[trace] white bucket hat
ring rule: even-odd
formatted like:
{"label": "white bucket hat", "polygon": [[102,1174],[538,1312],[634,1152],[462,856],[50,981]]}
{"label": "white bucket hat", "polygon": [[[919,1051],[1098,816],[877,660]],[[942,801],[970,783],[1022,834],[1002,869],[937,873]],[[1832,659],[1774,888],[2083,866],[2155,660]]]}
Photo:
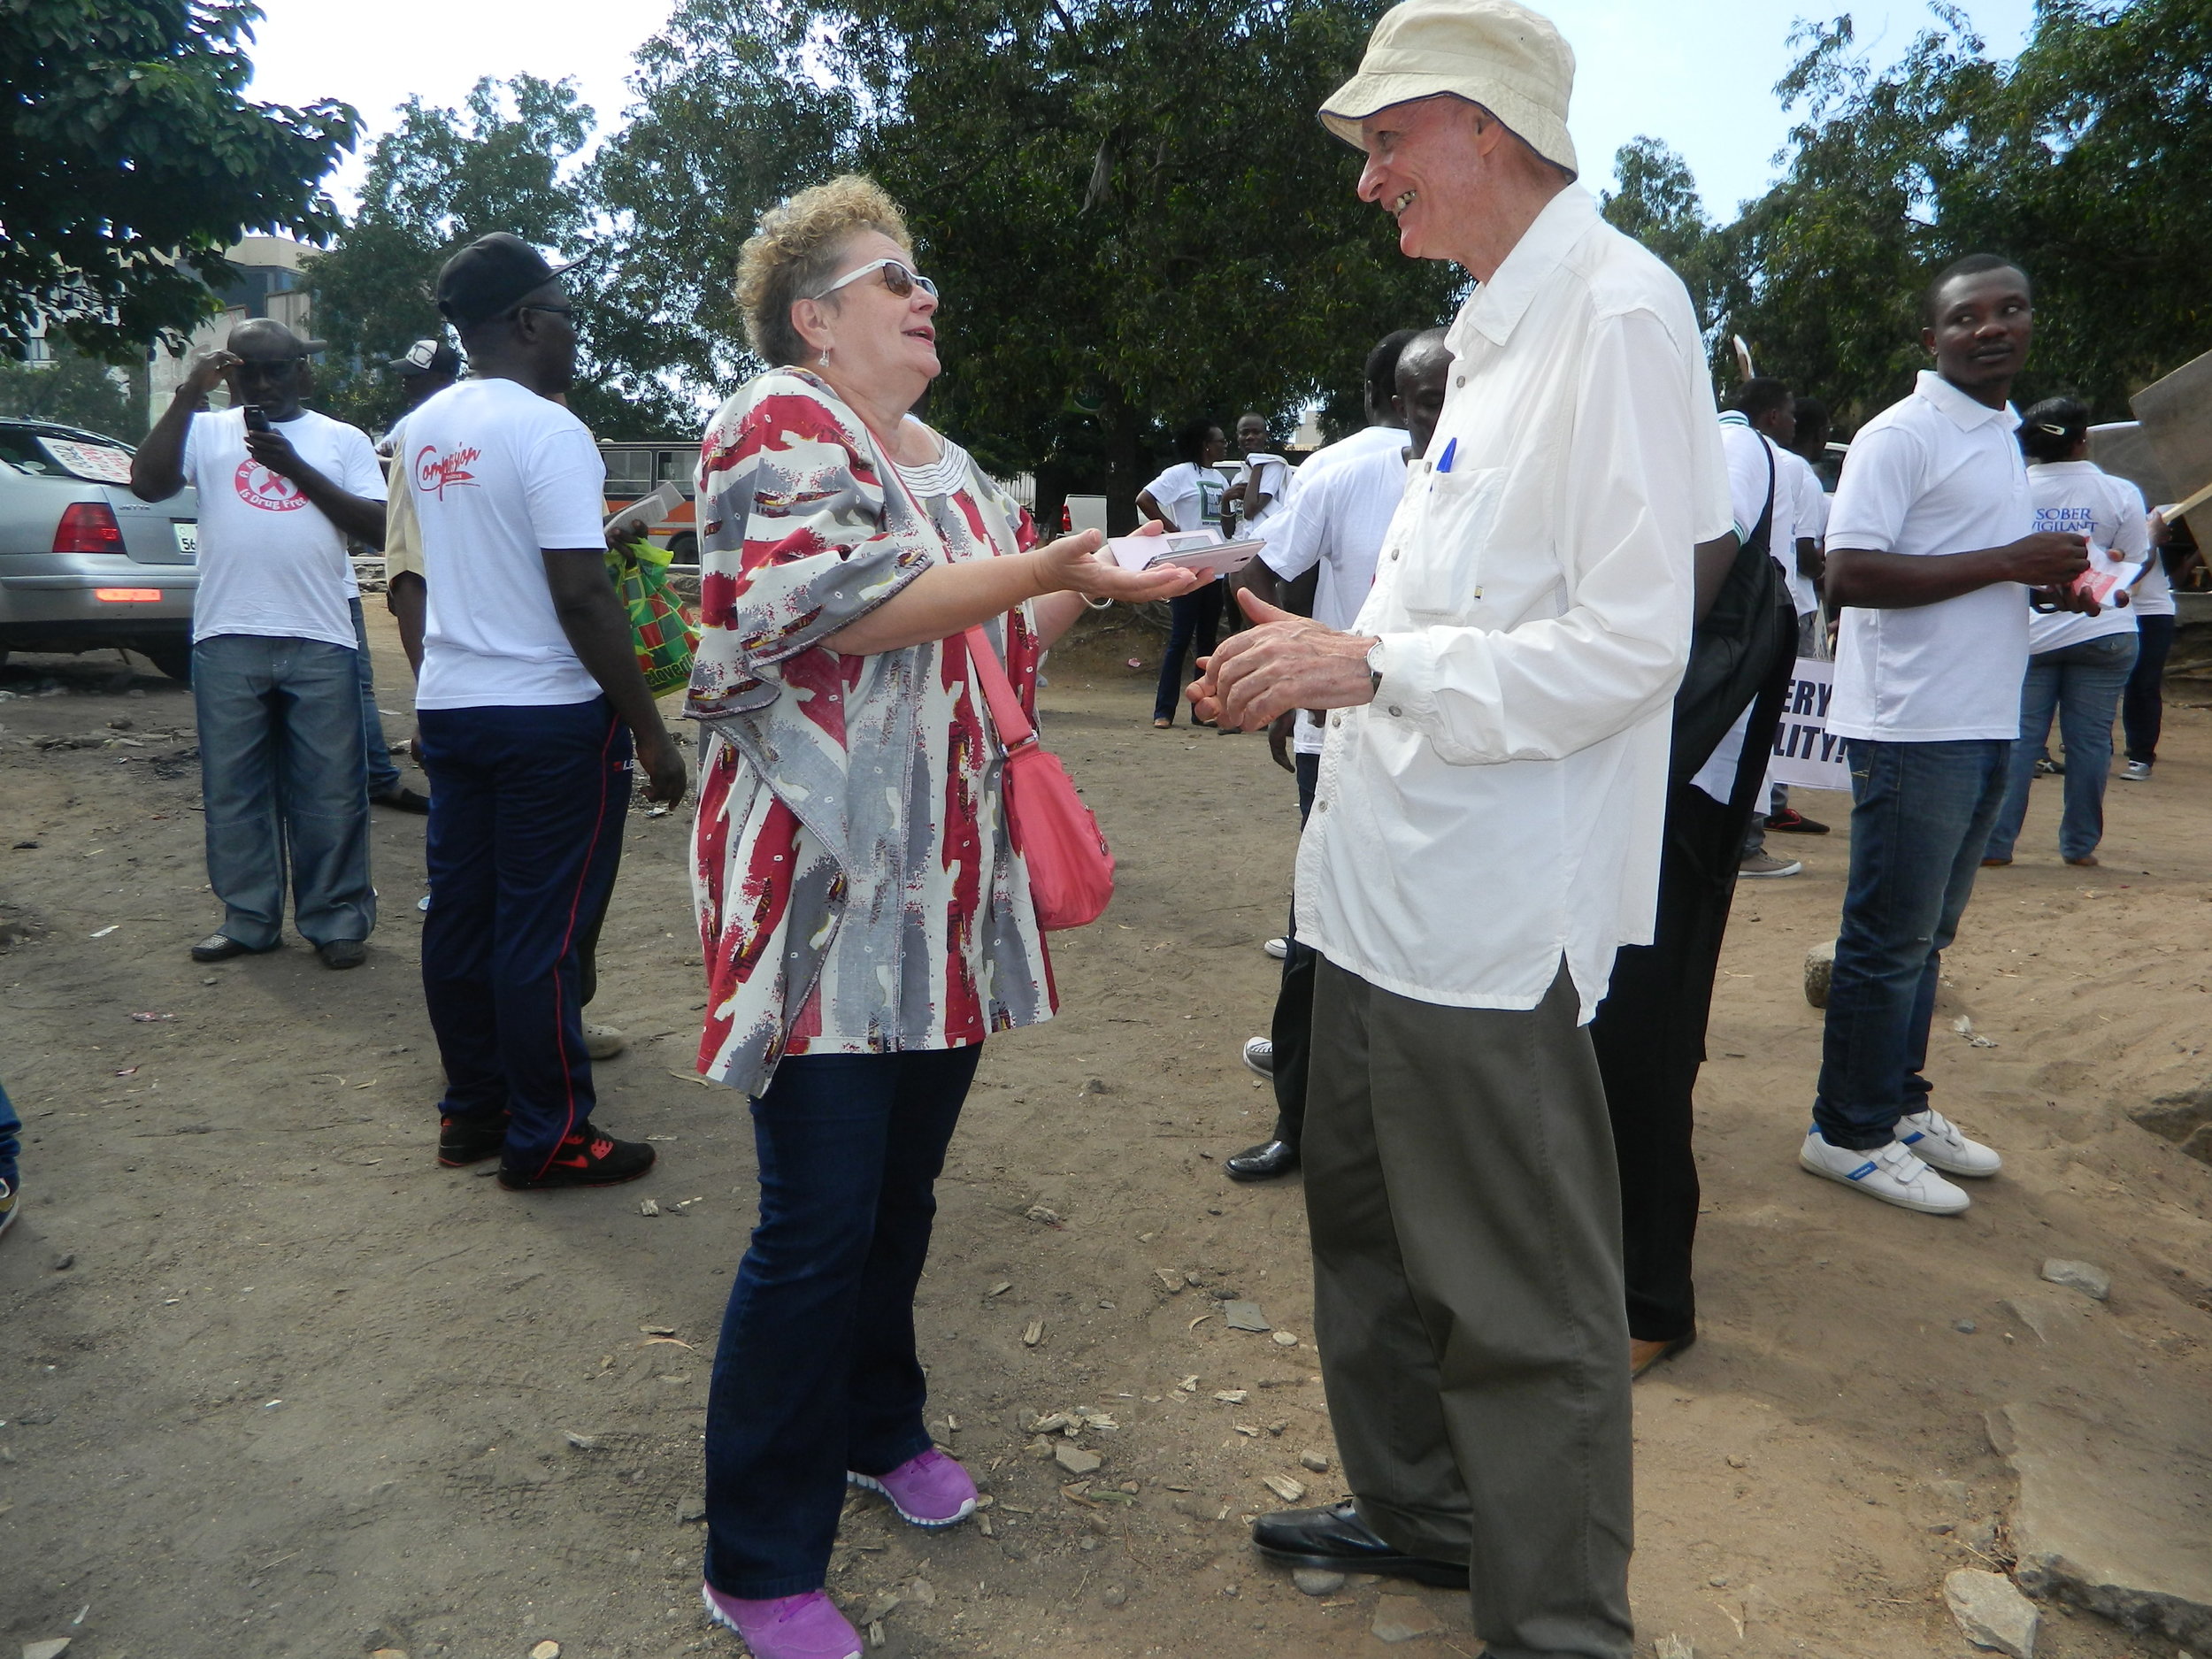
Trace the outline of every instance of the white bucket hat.
{"label": "white bucket hat", "polygon": [[1406,0],[1386,13],[1374,29],[1356,74],[1324,102],[1320,119],[1337,137],[1361,148],[1360,124],[1365,118],[1393,105],[1440,95],[1455,96],[1482,105],[1546,158],[1576,174],[1578,162],[1566,123],[1574,73],[1574,53],[1548,19],[1512,0]]}

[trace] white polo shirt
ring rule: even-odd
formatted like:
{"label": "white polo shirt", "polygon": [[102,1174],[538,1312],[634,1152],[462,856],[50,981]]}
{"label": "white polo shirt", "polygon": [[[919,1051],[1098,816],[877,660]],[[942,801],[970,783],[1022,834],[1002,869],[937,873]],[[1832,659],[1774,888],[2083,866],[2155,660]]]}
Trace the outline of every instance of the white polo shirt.
{"label": "white polo shirt", "polygon": [[1778,554],[1787,553],[1783,561],[1794,610],[1801,618],[1818,611],[1819,599],[1812,580],[1799,570],[1794,542],[1800,540],[1822,541],[1825,535],[1831,503],[1815,468],[1801,457],[1784,449],[1777,457],[1792,499],[1793,544],[1786,550],[1777,547]]}
{"label": "white polo shirt", "polygon": [[1731,527],[1726,476],[1699,327],[1682,282],[1655,257],[1602,220],[1588,191],[1571,185],[1548,204],[1500,266],[1462,308],[1447,338],[1457,359],[1427,457],[1414,465],[1355,633],[1379,635],[1379,689],[1371,704],[1333,713],[1296,872],[1297,934],[1338,966],[1396,995],[1440,1005],[1527,1010],[1540,1003],[1565,961],[1587,1020],[1605,994],[1617,946],[1651,941],[1665,803],[1672,699],[1687,657],[1693,609],[1693,548]]}
{"label": "white polo shirt", "polygon": [[[1291,581],[1319,565],[1312,615],[1316,620],[1337,631],[1349,631],[1371,588],[1380,551],[1405,487],[1407,434],[1399,429],[1369,428],[1389,433],[1392,443],[1364,442],[1349,457],[1322,465],[1331,450],[1317,452],[1306,465],[1262,557],[1277,575]],[[1325,728],[1302,716],[1294,726],[1294,748],[1296,753],[1320,753]]]}
{"label": "white polo shirt", "polygon": [[[1830,550],[1865,549],[1918,557],[2007,546],[2032,531],[2033,511],[2024,461],[2015,435],[2020,419],[2009,404],[1994,410],[1970,397],[1932,372],[1922,371],[1913,393],[1866,423],[1850,446],[1832,510],[1827,539]],[[2019,698],[2028,656],[2028,591],[2007,581],[1924,606],[1842,610],[1828,730],[1845,737],[1897,742],[2015,739],[2019,733]]]}

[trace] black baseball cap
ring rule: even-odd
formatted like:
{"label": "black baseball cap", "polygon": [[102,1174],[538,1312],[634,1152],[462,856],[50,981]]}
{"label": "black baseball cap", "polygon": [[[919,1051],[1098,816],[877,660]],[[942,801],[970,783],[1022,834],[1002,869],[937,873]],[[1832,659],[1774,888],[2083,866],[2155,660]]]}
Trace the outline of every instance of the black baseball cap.
{"label": "black baseball cap", "polygon": [[457,379],[461,369],[462,357],[455,348],[442,341],[426,338],[416,342],[399,357],[388,361],[383,366],[405,377],[426,373]]}
{"label": "black baseball cap", "polygon": [[508,233],[492,233],[480,237],[452,256],[439,272],[435,299],[441,314],[459,328],[470,328],[501,315],[532,292],[583,262],[555,266],[522,239]]}

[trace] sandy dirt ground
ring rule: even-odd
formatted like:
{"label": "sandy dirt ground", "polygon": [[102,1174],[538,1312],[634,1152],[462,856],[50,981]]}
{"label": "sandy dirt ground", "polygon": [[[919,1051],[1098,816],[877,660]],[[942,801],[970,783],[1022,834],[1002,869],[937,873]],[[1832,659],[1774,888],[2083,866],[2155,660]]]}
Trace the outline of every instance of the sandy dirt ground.
{"label": "sandy dirt ground", "polygon": [[[0,1255],[0,1648],[68,1635],[70,1659],[520,1656],[549,1640],[569,1659],[737,1653],[699,1612],[699,1448],[712,1340],[751,1217],[752,1150],[741,1102],[690,1076],[702,995],[684,868],[687,815],[633,814],[595,1012],[635,1040],[599,1073],[604,1125],[660,1147],[651,1178],[610,1192],[524,1197],[433,1161],[439,1071],[416,980],[421,820],[376,815],[382,917],[365,971],[331,974],[303,947],[205,969],[185,954],[219,918],[204,887],[189,695],[107,661],[19,657],[1,672],[0,1067],[27,1119],[26,1211]],[[1796,1170],[1821,1030],[1799,984],[1806,948],[1832,934],[1847,858],[1840,800],[1803,797],[1839,833],[1789,841],[1807,872],[1739,895],[1701,1101],[1702,1341],[1639,1386],[1639,1653],[1900,1659],[1967,1655],[1939,1591],[1947,1570],[2003,1563],[2013,1479],[1984,1426],[1993,1408],[2036,1402],[2120,1417],[2192,1409],[2205,1397],[2212,1325],[2212,1171],[2125,1118],[2127,1106],[2205,1082],[2212,882],[2212,717],[2178,708],[2155,784],[2114,784],[2104,868],[2069,870],[2055,853],[2055,786],[2040,786],[2018,865],[1986,874],[1955,951],[1932,1064],[1941,1103],[2009,1160],[1962,1220],[1884,1208]],[[849,1504],[830,1586],[891,1655],[1347,1655],[1385,1652],[1376,1619],[1425,1631],[1405,1651],[1478,1652],[1457,1597],[1371,1581],[1309,1597],[1248,1550],[1244,1517],[1278,1504],[1268,1478],[1338,1495],[1315,1356],[1300,1185],[1233,1187],[1218,1163],[1268,1125],[1271,1099],[1237,1061],[1241,1038],[1265,1029],[1295,826],[1293,788],[1256,740],[1148,728],[1152,636],[1130,629],[1055,659],[1048,734],[1094,803],[1121,859],[1121,892],[1105,922],[1059,943],[1060,1019],[993,1042],[949,1164],[920,1316],[934,1428],[987,1487],[986,1522],[933,1535],[899,1526],[873,1498]],[[2172,1659],[2174,1645],[2051,1609],[2042,1659]],[[1071,1446],[1102,1461],[1084,1479],[1040,1452],[1033,1417],[1080,1409]],[[2106,1304],[2038,1283],[2046,1256],[2088,1257],[2112,1274]],[[406,709],[404,663],[373,607],[383,707]],[[2083,1334],[2055,1347],[2018,1310],[2039,1294]],[[1218,1302],[1259,1302],[1273,1333],[1225,1330]]]}

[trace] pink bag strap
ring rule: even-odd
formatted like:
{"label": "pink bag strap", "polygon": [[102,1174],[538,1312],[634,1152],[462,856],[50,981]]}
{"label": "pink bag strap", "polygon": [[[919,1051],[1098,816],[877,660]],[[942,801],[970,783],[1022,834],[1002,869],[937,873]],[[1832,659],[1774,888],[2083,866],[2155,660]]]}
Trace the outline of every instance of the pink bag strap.
{"label": "pink bag strap", "polygon": [[1001,741],[1010,757],[1039,742],[1035,733],[984,628],[979,625],[966,629],[964,638],[973,670],[979,683]]}

